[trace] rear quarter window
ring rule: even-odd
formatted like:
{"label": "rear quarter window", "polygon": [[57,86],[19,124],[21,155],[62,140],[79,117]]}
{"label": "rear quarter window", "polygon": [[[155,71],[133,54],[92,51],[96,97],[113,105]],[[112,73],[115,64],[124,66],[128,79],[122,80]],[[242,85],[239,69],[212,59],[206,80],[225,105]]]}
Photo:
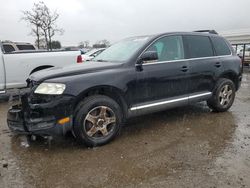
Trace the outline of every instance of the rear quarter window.
{"label": "rear quarter window", "polygon": [[219,56],[226,55],[230,55],[231,53],[231,49],[230,51],[229,47],[223,38],[219,37],[211,37],[211,39],[213,43],[216,53]]}
{"label": "rear quarter window", "polygon": [[15,51],[14,47],[11,45],[7,44],[3,44],[3,48],[5,53],[9,53]]}
{"label": "rear quarter window", "polygon": [[184,36],[185,40],[185,42],[188,52],[188,58],[194,58],[209,57],[214,56],[213,48],[210,40],[209,37],[205,36],[191,35],[187,35],[189,36]]}

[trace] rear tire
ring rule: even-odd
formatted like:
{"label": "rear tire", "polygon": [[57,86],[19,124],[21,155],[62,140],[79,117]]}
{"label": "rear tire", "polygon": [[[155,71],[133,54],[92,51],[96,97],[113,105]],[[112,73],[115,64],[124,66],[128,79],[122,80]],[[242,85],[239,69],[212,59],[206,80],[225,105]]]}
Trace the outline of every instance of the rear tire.
{"label": "rear tire", "polygon": [[77,107],[75,113],[73,130],[77,140],[81,143],[87,146],[91,147],[98,146],[106,144],[115,138],[119,133],[121,129],[122,116],[122,112],[120,107],[118,103],[112,99],[106,96],[102,95],[95,95],[87,98],[80,102]]}
{"label": "rear tire", "polygon": [[212,96],[207,102],[208,107],[214,111],[217,112],[224,112],[228,110],[232,105],[234,101],[235,97],[235,93],[236,91],[234,83],[230,80],[225,78],[220,78],[222,79],[219,79],[216,85]]}

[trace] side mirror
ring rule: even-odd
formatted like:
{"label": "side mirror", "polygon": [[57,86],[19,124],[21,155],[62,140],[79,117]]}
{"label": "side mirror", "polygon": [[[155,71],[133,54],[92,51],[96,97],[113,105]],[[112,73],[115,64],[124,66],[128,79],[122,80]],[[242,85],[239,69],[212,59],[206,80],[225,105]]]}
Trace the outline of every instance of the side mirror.
{"label": "side mirror", "polygon": [[153,61],[158,60],[158,53],[155,51],[146,51],[140,58],[139,62],[137,63],[141,64]]}

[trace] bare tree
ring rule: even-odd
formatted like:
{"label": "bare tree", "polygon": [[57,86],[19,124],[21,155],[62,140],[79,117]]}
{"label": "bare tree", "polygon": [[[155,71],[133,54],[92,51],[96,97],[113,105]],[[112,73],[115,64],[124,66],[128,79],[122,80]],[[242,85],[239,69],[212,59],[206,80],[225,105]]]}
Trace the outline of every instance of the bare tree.
{"label": "bare tree", "polygon": [[106,48],[110,46],[110,42],[108,40],[104,39],[104,40],[99,41],[94,44],[93,43],[93,48]]}
{"label": "bare tree", "polygon": [[85,47],[84,42],[81,41],[78,45],[79,48],[84,48]]}
{"label": "bare tree", "polygon": [[40,2],[41,5],[43,10],[41,18],[42,24],[41,29],[42,27],[44,37],[47,44],[47,48],[51,50],[52,50],[52,45],[51,47],[52,42],[52,38],[56,33],[61,34],[63,34],[63,29],[61,29],[57,28],[56,22],[59,17],[59,15],[56,11],[52,12],[50,10],[43,2]]}
{"label": "bare tree", "polygon": [[32,28],[32,32],[36,34],[37,39],[36,40],[38,45],[39,45],[41,36],[44,37],[47,48],[47,50],[52,50],[52,38],[56,33],[61,34],[63,34],[63,29],[58,28],[56,24],[57,19],[59,18],[59,14],[55,11],[51,12],[51,10],[46,6],[44,2],[40,1],[39,3],[34,3],[34,5],[31,11],[25,11],[23,12],[24,16],[22,19],[26,21],[35,28]]}
{"label": "bare tree", "polygon": [[110,46],[110,42],[108,40],[104,39],[105,40],[102,40],[98,43],[101,44],[102,44],[106,46],[106,47]]}
{"label": "bare tree", "polygon": [[21,19],[27,22],[31,27],[31,35],[35,35],[36,37],[36,43],[38,48],[40,48],[41,32],[41,27],[42,23],[41,20],[42,10],[39,3],[34,3],[34,5],[31,11],[22,11],[23,15],[23,17]]}
{"label": "bare tree", "polygon": [[87,40],[85,40],[84,43],[84,47],[87,48],[89,47],[90,42]]}

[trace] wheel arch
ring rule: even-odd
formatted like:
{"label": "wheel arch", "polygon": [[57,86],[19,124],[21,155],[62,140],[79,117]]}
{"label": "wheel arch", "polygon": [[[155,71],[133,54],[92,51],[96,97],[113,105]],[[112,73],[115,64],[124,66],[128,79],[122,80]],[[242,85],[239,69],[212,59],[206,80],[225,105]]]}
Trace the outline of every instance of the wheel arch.
{"label": "wheel arch", "polygon": [[128,103],[127,102],[125,99],[123,92],[118,88],[113,86],[105,85],[101,85],[103,86],[97,86],[89,88],[86,90],[80,93],[76,98],[74,106],[75,108],[81,100],[82,101],[85,98],[89,96],[98,95],[102,95],[107,96],[116,101],[121,107],[123,114],[124,118],[128,117],[127,116]]}
{"label": "wheel arch", "polygon": [[33,69],[30,73],[30,75],[35,72],[45,69],[55,67],[51,65],[42,65],[44,66],[39,66]]}
{"label": "wheel arch", "polygon": [[222,73],[219,78],[226,78],[230,80],[234,83],[236,90],[240,89],[239,88],[239,86],[238,77],[236,73],[232,71],[228,71],[223,73]]}

